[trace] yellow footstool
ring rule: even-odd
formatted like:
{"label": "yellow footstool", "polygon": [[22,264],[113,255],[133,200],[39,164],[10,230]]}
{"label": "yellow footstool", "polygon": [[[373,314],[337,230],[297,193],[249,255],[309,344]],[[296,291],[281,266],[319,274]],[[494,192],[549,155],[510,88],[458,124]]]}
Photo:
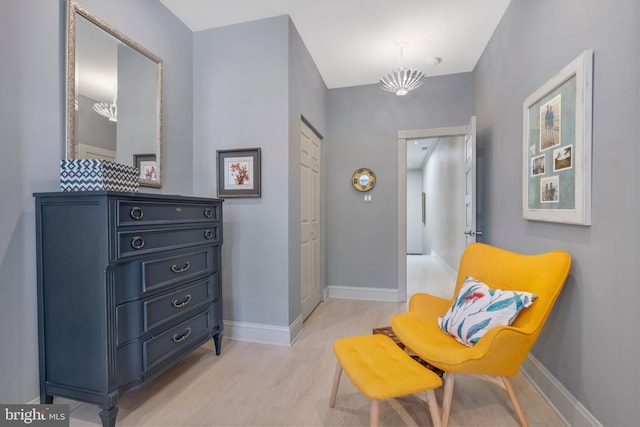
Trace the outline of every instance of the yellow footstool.
{"label": "yellow footstool", "polygon": [[379,426],[379,409],[380,401],[426,391],[427,403],[434,426],[442,426],[434,390],[442,385],[442,381],[440,377],[413,359],[394,342],[390,337],[379,334],[374,335],[358,336],[342,338],[335,341],[333,347],[338,362],[335,373],[329,405],[334,408],[338,388],[341,376],[343,370],[363,395],[371,399],[370,414],[370,426]]}

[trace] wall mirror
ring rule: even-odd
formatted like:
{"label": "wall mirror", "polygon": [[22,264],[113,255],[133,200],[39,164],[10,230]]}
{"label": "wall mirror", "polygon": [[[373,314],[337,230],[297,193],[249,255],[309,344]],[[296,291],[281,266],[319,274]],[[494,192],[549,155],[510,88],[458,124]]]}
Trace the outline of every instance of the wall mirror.
{"label": "wall mirror", "polygon": [[96,158],[110,160],[139,168],[140,172],[139,185],[160,187],[162,174],[162,60],[145,48],[73,1],[69,0],[67,9],[66,120],[66,159]]}

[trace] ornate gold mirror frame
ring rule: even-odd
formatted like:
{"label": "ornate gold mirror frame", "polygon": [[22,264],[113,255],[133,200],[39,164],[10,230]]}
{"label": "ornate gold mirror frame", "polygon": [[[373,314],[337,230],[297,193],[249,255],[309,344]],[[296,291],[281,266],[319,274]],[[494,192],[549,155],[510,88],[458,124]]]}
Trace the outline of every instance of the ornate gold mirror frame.
{"label": "ornate gold mirror frame", "polygon": [[[154,127],[156,132],[154,148],[155,152],[151,150],[145,150],[131,155],[119,162],[141,168],[141,174],[139,180],[140,185],[158,187],[162,186],[162,74],[163,64],[160,58],[121,32],[73,1],[69,0],[67,4],[66,71],[66,159],[74,159],[78,157],[79,142],[76,134],[78,95],[76,89],[78,74],[76,53],[77,41],[77,20],[83,18],[114,39],[114,44],[127,46],[148,59],[155,64],[155,76],[157,80],[157,86],[155,90],[155,112],[146,111],[143,113],[150,117],[155,114],[155,123],[148,125]],[[117,91],[114,87],[114,105]],[[125,144],[125,142],[116,140],[116,144]],[[152,135],[154,130],[150,130],[148,135]],[[127,138],[127,144],[133,139]],[[148,173],[144,174],[145,167]]]}

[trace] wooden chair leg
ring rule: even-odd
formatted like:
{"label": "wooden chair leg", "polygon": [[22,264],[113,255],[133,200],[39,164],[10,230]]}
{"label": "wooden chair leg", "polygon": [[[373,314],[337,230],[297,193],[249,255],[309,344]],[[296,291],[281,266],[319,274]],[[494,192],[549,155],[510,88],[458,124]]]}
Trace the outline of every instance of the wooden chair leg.
{"label": "wooden chair leg", "polygon": [[515,411],[519,419],[520,423],[522,427],[528,427],[528,425],[521,408],[509,379],[506,377],[500,377],[508,394]]}
{"label": "wooden chair leg", "polygon": [[380,401],[375,399],[371,399],[370,410],[370,426],[373,427],[379,427],[379,423]]}
{"label": "wooden chair leg", "polygon": [[451,373],[446,372],[444,376],[444,390],[442,408],[442,426],[447,427],[448,423],[454,386],[455,380],[455,375]]}
{"label": "wooden chair leg", "polygon": [[329,407],[332,408],[336,405],[335,404],[337,393],[338,388],[341,377],[342,371],[343,370],[341,365],[339,361],[338,360],[336,367],[332,388],[329,404]]}
{"label": "wooden chair leg", "polygon": [[441,427],[441,420],[440,416],[437,402],[434,390],[432,389],[426,391],[426,399],[428,408],[432,419],[432,423],[434,427]]}

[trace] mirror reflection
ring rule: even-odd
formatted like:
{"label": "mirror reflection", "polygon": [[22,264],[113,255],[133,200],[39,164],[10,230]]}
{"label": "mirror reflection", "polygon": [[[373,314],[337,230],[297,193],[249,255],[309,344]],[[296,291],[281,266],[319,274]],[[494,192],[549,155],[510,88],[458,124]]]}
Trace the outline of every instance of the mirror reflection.
{"label": "mirror reflection", "polygon": [[161,112],[162,60],[95,16],[71,1],[69,5],[68,22],[67,92],[67,158],[99,158],[137,167],[140,171],[140,185],[161,186]]}
{"label": "mirror reflection", "polygon": [[369,183],[370,179],[369,176],[365,175],[360,175],[360,177],[358,178],[360,186],[365,186]]}

